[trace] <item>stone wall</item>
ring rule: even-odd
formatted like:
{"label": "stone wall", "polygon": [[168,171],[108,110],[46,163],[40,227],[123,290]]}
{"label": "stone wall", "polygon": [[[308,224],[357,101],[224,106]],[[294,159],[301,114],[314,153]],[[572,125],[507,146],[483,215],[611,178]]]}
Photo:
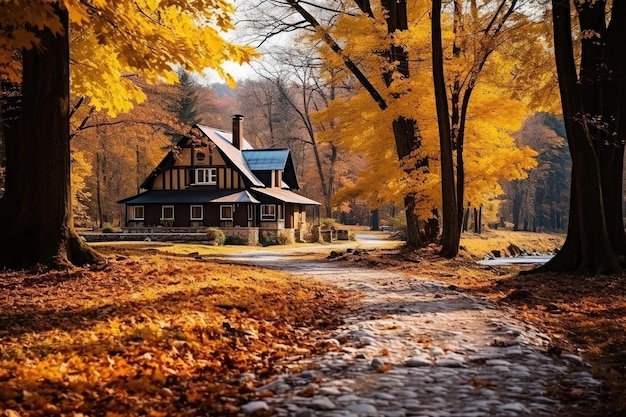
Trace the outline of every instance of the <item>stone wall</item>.
{"label": "stone wall", "polygon": [[221,229],[224,233],[227,238],[230,237],[235,239],[241,244],[251,246],[257,246],[259,243],[259,228],[245,227],[223,227],[219,229]]}
{"label": "stone wall", "polygon": [[277,229],[261,228],[259,234],[259,239],[262,245],[269,245],[290,244],[295,242],[295,229]]}

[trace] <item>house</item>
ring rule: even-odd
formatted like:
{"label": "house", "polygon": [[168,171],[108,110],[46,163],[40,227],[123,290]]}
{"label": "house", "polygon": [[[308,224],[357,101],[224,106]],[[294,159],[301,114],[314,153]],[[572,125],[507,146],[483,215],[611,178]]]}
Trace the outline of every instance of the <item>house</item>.
{"label": "house", "polygon": [[299,187],[289,149],[253,149],[243,136],[243,116],[236,114],[233,118],[233,131],[229,132],[196,124],[187,136],[183,137],[139,187],[144,190],[137,195],[118,201],[126,207],[125,231],[168,230],[204,231],[208,227],[220,227],[227,236],[232,236],[248,244],[254,244],[260,241],[276,241],[282,233],[289,240],[301,241],[306,229],[318,223],[320,203],[295,193]]}

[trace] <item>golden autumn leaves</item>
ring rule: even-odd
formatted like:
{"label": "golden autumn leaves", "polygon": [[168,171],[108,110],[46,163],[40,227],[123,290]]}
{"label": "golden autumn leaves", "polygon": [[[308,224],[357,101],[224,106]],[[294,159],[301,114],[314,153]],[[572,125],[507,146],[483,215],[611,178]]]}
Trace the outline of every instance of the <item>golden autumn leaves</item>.
{"label": "golden autumn leaves", "polygon": [[[256,56],[253,48],[230,43],[223,38],[224,32],[234,28],[231,18],[235,8],[230,2],[219,0],[150,0],[128,1],[96,0],[88,3],[78,0],[60,1],[68,11],[71,24],[70,37],[72,94],[76,96],[87,95],[97,110],[105,110],[112,115],[130,110],[134,103],[143,101],[147,96],[126,77],[130,74],[139,75],[150,83],[165,82],[177,82],[176,65],[191,71],[201,72],[207,68],[213,68],[229,85],[234,86],[235,81],[222,67],[225,62],[245,63]],[[15,54],[16,49],[37,47],[38,40],[34,32],[23,28],[30,27],[38,29],[48,28],[56,34],[62,30],[50,2],[40,1],[13,0],[0,5],[0,72],[6,74],[10,81],[20,80],[20,63]]]}
{"label": "golden autumn leaves", "polygon": [[0,275],[0,287],[10,289],[11,297],[1,301],[0,401],[3,409],[13,410],[23,416],[55,415],[158,416],[192,415],[228,415],[237,412],[238,400],[253,392],[250,382],[239,378],[243,373],[254,372],[260,380],[280,370],[280,359],[286,356],[311,354],[330,347],[315,342],[316,329],[323,329],[341,319],[336,311],[354,296],[311,282],[298,282],[283,273],[260,271],[256,268],[218,264],[171,256],[126,254],[110,257],[110,270],[97,272],[81,270],[40,274],[8,273]]}

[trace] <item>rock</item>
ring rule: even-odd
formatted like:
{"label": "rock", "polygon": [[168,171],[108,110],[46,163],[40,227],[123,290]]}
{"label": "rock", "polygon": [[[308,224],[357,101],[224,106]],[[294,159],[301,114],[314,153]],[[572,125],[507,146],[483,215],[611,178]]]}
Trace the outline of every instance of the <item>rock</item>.
{"label": "rock", "polygon": [[560,356],[561,358],[569,361],[576,364],[577,365],[584,365],[584,360],[579,356],[571,354],[561,354]]}
{"label": "rock", "polygon": [[342,393],[341,392],[338,388],[334,387],[323,387],[319,389],[318,393],[321,395],[339,395]]}
{"label": "rock", "polygon": [[249,415],[254,415],[262,412],[269,411],[269,407],[267,403],[263,401],[253,401],[248,403],[241,406],[241,410],[244,414]]}
{"label": "rock", "polygon": [[313,411],[309,409],[305,408],[297,411],[296,410],[295,417],[313,417],[314,415]]}
{"label": "rock", "polygon": [[355,413],[362,414],[377,414],[378,412],[377,408],[370,404],[360,403],[356,403],[358,404],[352,404],[347,407],[348,410]]}
{"label": "rock", "polygon": [[374,369],[377,369],[381,367],[385,364],[383,360],[379,358],[374,358],[372,361],[370,366]]}
{"label": "rock", "polygon": [[312,401],[309,405],[311,408],[318,410],[332,410],[336,409],[336,405],[329,399],[325,397],[320,397],[322,398],[317,398]]}
{"label": "rock", "polygon": [[511,402],[513,403],[509,403],[499,406],[500,410],[505,411],[511,411],[515,412],[520,413],[530,414],[530,411],[522,404],[518,402]]}
{"label": "rock", "polygon": [[431,366],[432,362],[426,358],[420,357],[409,358],[405,363],[405,366],[410,367],[420,367]]}
{"label": "rock", "polygon": [[438,367],[455,368],[460,368],[464,366],[462,362],[458,360],[454,359],[444,358],[446,359],[441,359],[436,361],[435,365]]}
{"label": "rock", "polygon": [[327,259],[333,259],[341,257],[344,255],[343,252],[334,251],[334,250],[330,252],[330,253],[327,257]]}

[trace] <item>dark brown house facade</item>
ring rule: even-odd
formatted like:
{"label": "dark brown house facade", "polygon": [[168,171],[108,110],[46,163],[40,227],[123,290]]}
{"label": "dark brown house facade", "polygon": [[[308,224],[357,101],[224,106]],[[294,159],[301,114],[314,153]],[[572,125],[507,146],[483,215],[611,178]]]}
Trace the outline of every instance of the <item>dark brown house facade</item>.
{"label": "dark brown house facade", "polygon": [[193,127],[189,135],[181,139],[140,186],[143,191],[136,195],[119,201],[126,206],[126,231],[135,231],[158,228],[174,228],[203,229],[207,227],[219,227],[228,235],[233,235],[248,243],[254,243],[259,240],[271,240],[281,233],[287,233],[292,240],[301,240],[304,233],[316,221],[319,203],[293,192],[299,188],[291,155],[289,149],[253,149],[242,135],[243,116],[237,115],[233,117],[233,131],[229,132],[199,125]]}

